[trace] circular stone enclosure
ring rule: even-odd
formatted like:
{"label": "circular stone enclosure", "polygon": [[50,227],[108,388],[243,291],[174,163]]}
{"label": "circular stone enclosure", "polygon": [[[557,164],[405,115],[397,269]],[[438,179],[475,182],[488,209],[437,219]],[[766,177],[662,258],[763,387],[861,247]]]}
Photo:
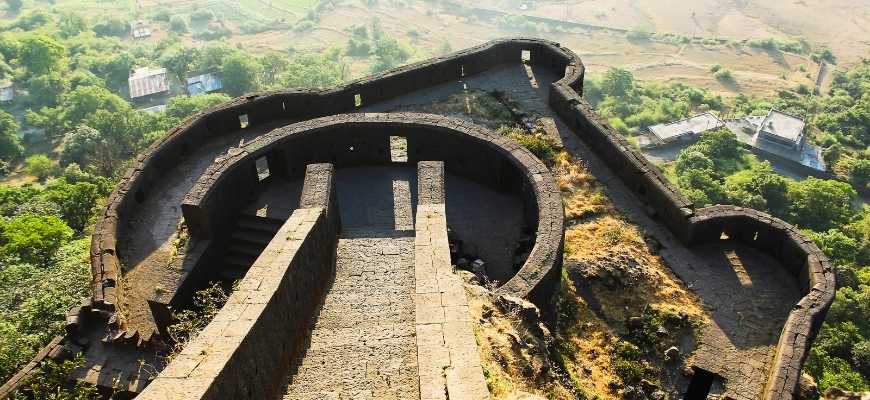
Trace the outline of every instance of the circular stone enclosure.
{"label": "circular stone enclosure", "polygon": [[[310,120],[275,129],[229,152],[216,160],[200,178],[185,198],[182,206],[185,219],[192,236],[200,238],[218,238],[229,233],[235,216],[258,195],[261,184],[256,165],[268,164],[269,179],[301,180],[309,163],[333,163],[336,169],[349,167],[400,164],[416,165],[418,161],[443,161],[447,174],[462,177],[502,193],[509,193],[521,199],[525,225],[534,236],[534,242],[524,263],[514,276],[499,288],[499,292],[529,299],[541,305],[548,304],[558,286],[564,224],[564,218],[560,194],[546,166],[529,151],[515,142],[466,121],[435,115],[411,113],[342,114]],[[402,137],[406,142],[406,159],[395,162],[391,156],[391,137]],[[485,203],[475,207],[488,207]]]}

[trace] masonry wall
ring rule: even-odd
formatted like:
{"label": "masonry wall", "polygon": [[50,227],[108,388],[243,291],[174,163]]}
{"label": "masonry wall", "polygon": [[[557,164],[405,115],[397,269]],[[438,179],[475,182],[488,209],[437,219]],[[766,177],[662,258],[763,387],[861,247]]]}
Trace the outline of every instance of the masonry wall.
{"label": "masonry wall", "polygon": [[464,286],[461,277],[454,273],[450,258],[446,213],[444,163],[439,161],[422,161],[417,164],[418,178],[418,197],[415,222],[415,288],[414,292],[416,336],[420,400],[446,400],[450,399],[479,400],[489,399],[489,392],[482,370]]}
{"label": "masonry wall", "polygon": [[335,204],[333,166],[324,164],[308,166],[301,201],[302,207],[292,214],[250,269],[226,304],[208,325],[161,373],[137,398],[142,399],[252,399],[275,398],[280,396],[285,374],[295,356],[303,350],[313,315],[335,273],[335,250],[340,222]]}
{"label": "masonry wall", "polygon": [[251,177],[246,178],[238,171],[248,171],[255,159],[279,153],[286,164],[277,166],[292,175],[306,163],[332,162],[338,167],[389,163],[389,136],[406,137],[408,162],[413,163],[423,160],[442,160],[447,172],[467,178],[498,191],[514,193],[523,200],[527,226],[535,232],[536,240],[529,257],[516,275],[499,289],[501,293],[530,298],[545,309],[549,309],[559,285],[564,221],[560,193],[545,165],[526,149],[512,141],[489,134],[487,130],[462,120],[429,114],[406,113],[370,114],[343,114],[309,120],[277,129],[248,143],[230,155],[218,159],[202,176],[185,198],[183,212],[191,232],[203,232],[211,237],[218,237],[217,224],[204,216],[232,213],[242,206],[236,198],[224,196],[223,193],[233,193],[237,179],[256,180]]}
{"label": "masonry wall", "polygon": [[[269,122],[299,120],[355,110],[355,96],[359,95],[363,104],[385,99],[486,70],[502,63],[518,61],[522,50],[529,50],[532,63],[546,66],[565,77],[550,85],[549,104],[559,115],[620,177],[648,207],[649,211],[677,235],[690,243],[697,241],[695,236],[707,228],[695,228],[710,211],[696,210],[658,170],[635,151],[604,121],[596,115],[581,97],[584,66],[575,54],[553,42],[533,39],[511,39],[495,41],[450,55],[411,65],[325,91],[305,91],[295,90],[257,94],[239,98],[193,117],[148,149],[137,161],[112,194],[103,215],[98,220],[92,242],[91,258],[94,276],[92,302],[97,307],[114,313],[117,302],[118,262],[116,244],[120,223],[129,211],[148,196],[148,188],[197,144],[237,130],[239,115],[246,114],[251,125],[255,126]],[[797,259],[808,258],[807,274],[800,275],[806,295],[788,321],[783,337],[790,336],[792,327],[800,327],[795,334],[798,339],[781,342],[777,352],[777,360],[765,398],[784,398],[794,392],[798,368],[806,357],[806,346],[817,333],[817,321],[823,317],[833,298],[834,280],[830,264],[806,238],[799,234],[790,235],[785,240]],[[537,292],[550,292],[546,287],[557,270],[524,269],[502,288],[538,298]],[[533,254],[531,263],[548,264],[555,258],[560,260],[561,237],[539,235],[536,242],[558,243],[558,251]],[[734,224],[730,228],[736,237],[754,236],[757,228]],[[538,229],[560,223],[555,216],[544,215],[538,223]]]}

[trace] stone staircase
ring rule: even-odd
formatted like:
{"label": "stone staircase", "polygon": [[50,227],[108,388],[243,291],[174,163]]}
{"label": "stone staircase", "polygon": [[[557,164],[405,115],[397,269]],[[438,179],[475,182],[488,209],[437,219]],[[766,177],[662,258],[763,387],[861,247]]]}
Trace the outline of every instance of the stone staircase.
{"label": "stone staircase", "polygon": [[221,267],[220,278],[229,281],[241,279],[283,224],[284,220],[241,214],[237,220],[235,229],[228,244],[226,253],[223,259],[225,264]]}

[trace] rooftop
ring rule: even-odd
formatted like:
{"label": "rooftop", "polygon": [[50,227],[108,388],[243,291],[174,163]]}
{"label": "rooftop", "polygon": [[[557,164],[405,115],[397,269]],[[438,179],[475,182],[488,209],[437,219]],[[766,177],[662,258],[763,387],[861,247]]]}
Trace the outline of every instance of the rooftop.
{"label": "rooftop", "polygon": [[222,88],[222,82],[220,78],[217,74],[207,73],[187,78],[187,88],[190,95],[202,94],[218,90]]}
{"label": "rooftop", "polygon": [[805,122],[800,118],[772,109],[762,121],[760,126],[760,130],[768,134],[795,142],[799,141],[805,126]]}
{"label": "rooftop", "polygon": [[724,126],[724,122],[711,113],[707,112],[670,123],[653,125],[648,128],[656,137],[664,141],[684,135],[689,134],[698,134],[708,130],[715,129]]}
{"label": "rooftop", "polygon": [[167,72],[165,68],[160,68],[142,67],[134,70],[131,74],[128,80],[131,99],[168,91],[168,83],[166,77]]}

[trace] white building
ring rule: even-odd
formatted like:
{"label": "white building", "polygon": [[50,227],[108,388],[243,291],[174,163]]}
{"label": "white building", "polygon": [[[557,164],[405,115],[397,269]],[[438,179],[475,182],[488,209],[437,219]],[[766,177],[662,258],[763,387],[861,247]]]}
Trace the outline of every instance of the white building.
{"label": "white building", "polygon": [[757,131],[757,138],[795,150],[801,149],[804,143],[805,137],[805,122],[800,118],[772,109],[771,109],[758,126]]}

